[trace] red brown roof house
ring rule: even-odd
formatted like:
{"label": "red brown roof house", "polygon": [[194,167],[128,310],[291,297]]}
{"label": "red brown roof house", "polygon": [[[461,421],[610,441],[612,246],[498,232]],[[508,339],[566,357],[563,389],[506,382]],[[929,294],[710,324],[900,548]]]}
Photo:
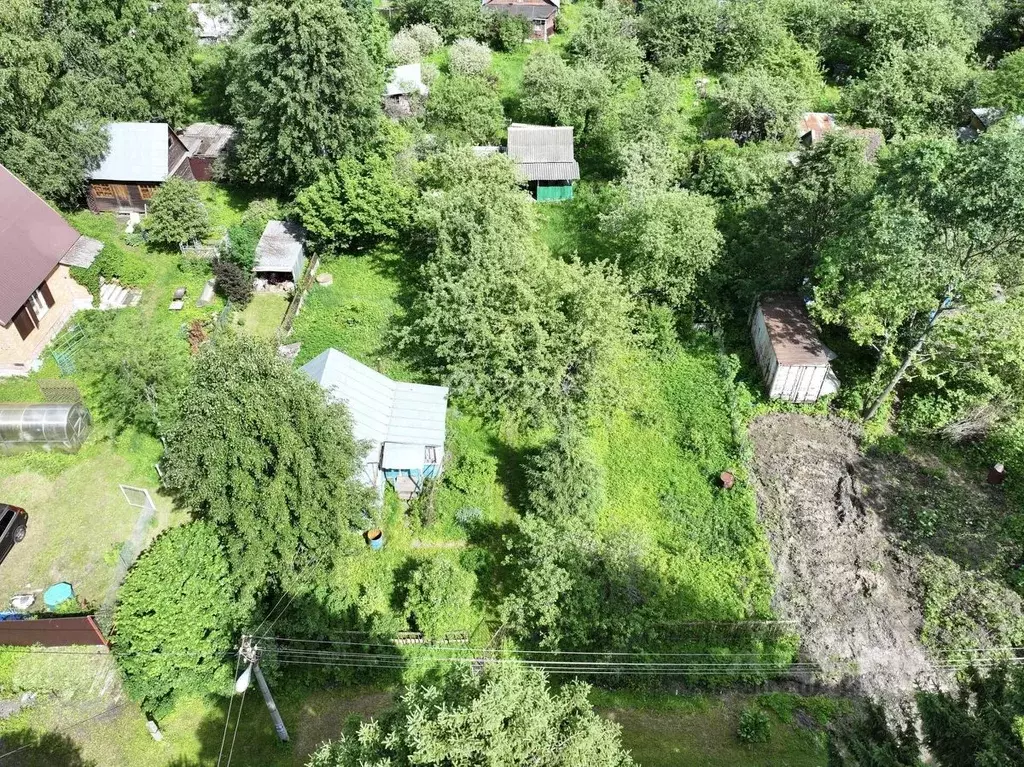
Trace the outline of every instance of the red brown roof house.
{"label": "red brown roof house", "polygon": [[819,141],[823,136],[837,128],[835,116],[829,113],[817,112],[807,112],[802,114],[798,122],[797,131],[798,140],[805,146],[810,147]]}
{"label": "red brown roof house", "polygon": [[30,372],[43,349],[63,327],[74,312],[91,306],[92,298],[87,290],[74,281],[69,274],[68,266],[89,266],[102,248],[102,243],[79,234],[60,215],[5,168],[0,165],[0,376],[23,375]]}
{"label": "red brown roof house", "polygon": [[482,10],[523,17],[531,24],[531,38],[545,41],[555,32],[555,18],[559,10],[560,0],[482,0]]}
{"label": "red brown roof house", "polygon": [[195,180],[189,161],[190,152],[182,141],[166,123],[111,123],[106,126],[109,137],[109,149],[100,166],[90,175],[87,194],[89,208],[94,212],[135,212],[144,213],[158,186],[170,176],[175,176],[188,180]]}

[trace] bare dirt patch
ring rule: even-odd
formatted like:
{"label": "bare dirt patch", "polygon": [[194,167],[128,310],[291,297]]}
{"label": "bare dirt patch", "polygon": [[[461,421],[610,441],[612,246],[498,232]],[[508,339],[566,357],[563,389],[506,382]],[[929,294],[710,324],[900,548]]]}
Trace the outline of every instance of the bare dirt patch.
{"label": "bare dirt patch", "polygon": [[857,428],[848,422],[793,414],[773,414],[757,419],[749,430],[755,453],[755,482],[760,517],[767,530],[777,582],[774,606],[783,619],[796,621],[801,629],[803,660],[817,663],[822,682],[847,686],[885,702],[891,710],[910,700],[917,687],[947,686],[947,675],[934,667],[918,638],[924,618],[915,595],[914,559],[891,546],[878,513],[867,501],[865,482],[874,471],[859,455]]}

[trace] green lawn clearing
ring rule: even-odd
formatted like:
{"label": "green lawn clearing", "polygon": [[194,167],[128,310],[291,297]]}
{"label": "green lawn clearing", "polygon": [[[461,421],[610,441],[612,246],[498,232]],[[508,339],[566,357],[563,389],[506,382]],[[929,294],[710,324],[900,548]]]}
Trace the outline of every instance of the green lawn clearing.
{"label": "green lawn clearing", "polygon": [[254,294],[250,303],[241,311],[234,314],[235,324],[246,333],[270,340],[274,340],[290,301],[288,296],[280,293],[262,292]]}
{"label": "green lawn clearing", "polygon": [[302,309],[295,321],[289,342],[299,341],[303,344],[297,361],[302,364],[329,348],[335,348],[393,378],[414,382],[420,377],[401,359],[397,346],[397,334],[404,317],[404,310],[400,302],[401,278],[410,279],[414,275],[394,250],[381,248],[360,256],[344,256],[321,263],[320,274],[328,273],[334,278],[331,285],[312,284]]}
{"label": "green lawn clearing", "polygon": [[[605,717],[620,724],[624,744],[640,767],[825,767],[828,761],[826,735],[810,716],[794,717],[792,712],[780,714],[759,704],[756,696],[732,695],[721,698],[658,695],[644,697],[595,691],[593,697],[594,703]],[[751,704],[769,712],[772,724],[770,741],[762,744],[745,744],[736,736],[741,711]],[[794,705],[799,711],[805,706],[816,712],[822,708],[822,699],[785,696],[795,699]]]}
{"label": "green lawn clearing", "polygon": [[[23,542],[16,545],[0,567],[0,603],[5,604],[18,592],[39,592],[55,582],[70,581],[78,595],[98,607],[110,585],[121,546],[130,536],[142,509],[129,505],[118,486],[122,484],[150,489],[158,513],[146,533],[150,538],[177,518],[171,511],[171,501],[157,493],[157,479],[153,466],[162,451],[157,441],[130,431],[114,439],[99,427],[76,455],[36,452],[0,458],[0,500],[24,507],[29,513],[28,534]],[[39,595],[36,608],[43,606]]]}

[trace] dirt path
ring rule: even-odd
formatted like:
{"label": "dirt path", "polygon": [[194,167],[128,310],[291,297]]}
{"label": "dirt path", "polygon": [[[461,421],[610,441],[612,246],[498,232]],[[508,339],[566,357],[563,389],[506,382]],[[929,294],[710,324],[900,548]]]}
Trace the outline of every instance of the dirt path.
{"label": "dirt path", "polygon": [[759,513],[768,533],[777,582],[775,605],[782,619],[796,620],[801,628],[803,658],[821,665],[823,682],[846,685],[884,701],[892,711],[911,696],[916,686],[946,685],[945,673],[935,670],[918,638],[923,616],[914,595],[913,563],[890,546],[877,513],[865,503],[862,481],[869,474],[859,455],[855,426],[837,419],[822,419],[794,414],[774,414],[757,419],[749,429],[755,452],[755,480]]}

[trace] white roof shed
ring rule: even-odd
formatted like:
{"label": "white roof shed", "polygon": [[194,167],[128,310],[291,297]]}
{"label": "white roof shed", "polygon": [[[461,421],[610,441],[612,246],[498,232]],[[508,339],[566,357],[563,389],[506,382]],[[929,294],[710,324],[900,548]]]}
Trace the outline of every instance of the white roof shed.
{"label": "white roof shed", "polygon": [[130,181],[140,183],[162,183],[169,174],[169,158],[168,154],[169,126],[165,123],[115,122],[106,126],[109,139],[109,148],[99,167],[89,175],[91,179]]}
{"label": "white roof shed", "polygon": [[429,93],[429,89],[422,79],[422,69],[420,63],[396,66],[386,87],[386,96],[392,97],[416,93],[425,96]]}
{"label": "white roof shed", "polygon": [[302,371],[326,390],[332,400],[345,403],[352,417],[354,437],[370,444],[364,462],[364,482],[370,486],[382,487],[381,470],[421,470],[430,462],[427,458],[428,448],[435,448],[435,463],[440,463],[445,442],[448,388],[395,381],[335,349],[328,349],[302,367]]}

